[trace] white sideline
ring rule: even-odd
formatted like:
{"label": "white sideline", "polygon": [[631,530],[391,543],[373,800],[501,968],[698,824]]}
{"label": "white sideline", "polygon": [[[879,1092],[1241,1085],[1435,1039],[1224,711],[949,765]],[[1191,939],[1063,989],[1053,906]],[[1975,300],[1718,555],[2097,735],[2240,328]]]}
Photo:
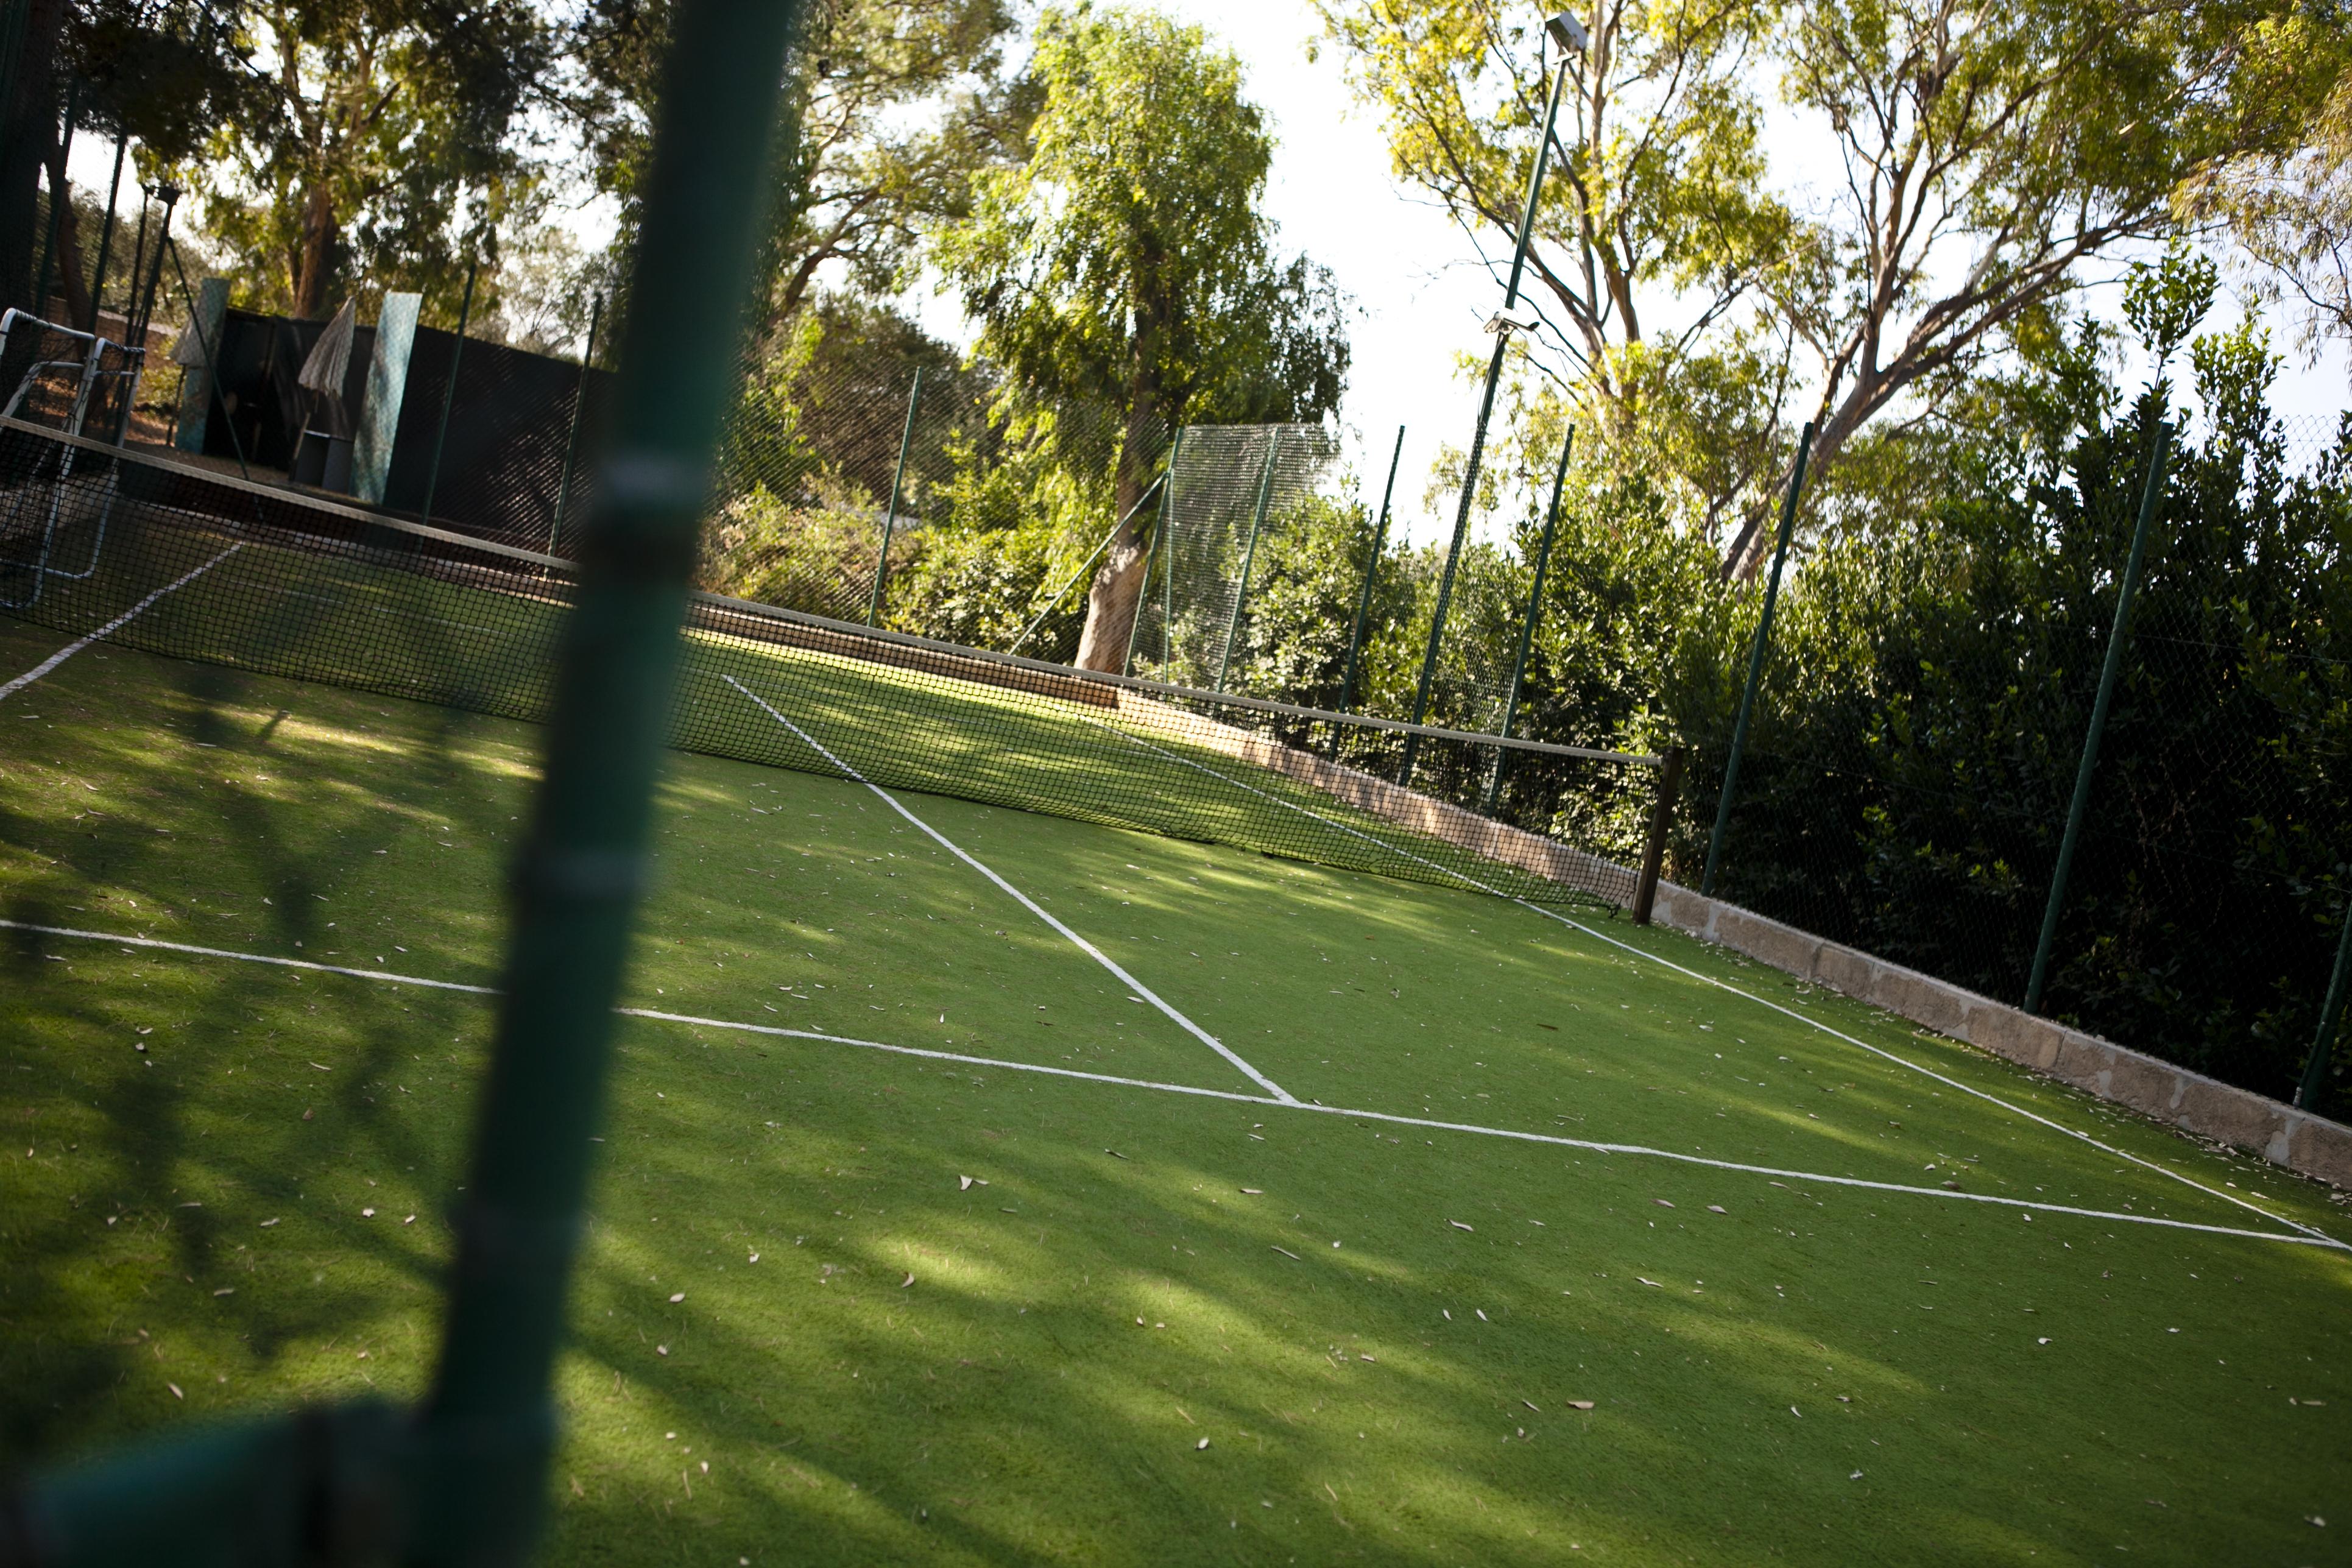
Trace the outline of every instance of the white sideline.
{"label": "white sideline", "polygon": [[1218,1039],[1156,994],[1110,957],[1043,908],[997,873],[915,815],[892,795],[870,782],[803,728],[729,674],[721,678],[819,753],[849,778],[866,787],[904,818],[977,871],[1131,989],[1133,993],[1211,1048],[1280,1103],[1296,1103],[1296,1099]]}
{"label": "white sideline", "polygon": [[207,561],[171,583],[148,594],[129,610],[96,630],[69,644],[27,671],[0,685],[0,701],[39,679],[95,641],[100,641],[143,612],[162,597],[180,588],[245,547],[243,542],[232,544]]}
{"label": "white sideline", "polygon": [[2331,1247],[2343,1246],[2317,1228],[2272,1212],[2236,1194],[2213,1188],[2181,1173],[2118,1148],[1992,1093],[1973,1087],[1846,1033],[1802,1013],[1651,952],[1560,913],[1502,891],[1474,878],[1261,789],[1085,714],[1080,718],[1166,758],[1458,880],[1473,889],[1499,898],[1670,970],[1781,1014],[1826,1035],[2132,1163],[2137,1164],[2278,1224],[2286,1225]]}
{"label": "white sideline", "polygon": [[[2322,1235],[2283,1234],[1991,1194],[1918,1186],[1729,1161],[1638,1144],[1621,1143],[1263,1097],[1250,1094],[899,1045],[822,1032],[623,1006],[615,1013],[645,1020],[842,1046],[906,1057],[1174,1094],[1610,1154],[1620,1154],[1795,1182],[1948,1201],[1969,1202],[2077,1217],[2349,1251],[2352,1247]],[[497,988],[196,945],[0,919],[3,929],[342,975],[352,978],[493,996]]]}

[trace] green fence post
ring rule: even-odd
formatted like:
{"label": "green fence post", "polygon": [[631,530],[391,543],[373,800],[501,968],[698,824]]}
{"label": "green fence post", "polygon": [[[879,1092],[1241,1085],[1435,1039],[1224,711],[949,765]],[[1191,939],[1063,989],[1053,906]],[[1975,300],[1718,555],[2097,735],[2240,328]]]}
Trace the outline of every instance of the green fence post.
{"label": "green fence post", "polygon": [[866,621],[869,627],[877,623],[887,575],[887,555],[895,527],[895,520],[923,377],[923,367],[919,364],[916,369],[903,425],[901,443],[898,454]]}
{"label": "green fence post", "polygon": [[[1384,550],[1395,479],[1399,469],[1405,428],[1401,423],[1393,447],[1391,459],[1353,623],[1342,681],[1335,709],[1343,713],[1350,710],[1359,668],[1362,639],[1368,619],[1370,603]],[[1337,757],[1339,731],[1335,726],[1332,756]]]}
{"label": "green fence post", "polygon": [[556,553],[574,467],[597,331],[604,299],[601,293],[592,301],[592,313],[575,392],[575,405],[570,423],[564,460],[547,547],[547,553]]}
{"label": "green fence post", "polygon": [[[1540,539],[1530,590],[1517,642],[1499,733],[1504,740],[1510,737],[1534,629],[1539,617],[1542,594],[1567,470],[1573,452],[1573,427],[1564,441]],[[1498,747],[1495,765],[1481,809],[1490,816],[1495,810],[1508,755],[1507,749]]]}
{"label": "green fence post", "polygon": [[1224,691],[1234,641],[1253,570],[1255,551],[1270,498],[1271,483],[1276,464],[1283,433],[1279,425],[1274,430],[1263,472],[1239,580],[1230,611],[1215,690]]}
{"label": "green fence post", "polygon": [[579,598],[562,626],[541,786],[512,882],[514,909],[492,1060],[462,1200],[445,1341],[418,1430],[424,1455],[412,1563],[518,1563],[538,1532],[556,1422],[551,1384],[615,1025],[614,1015],[645,879],[654,791],[667,736],[690,580],[751,276],[786,54],[800,7],[793,0],[687,0],[676,11],[604,454],[581,535]]}
{"label": "green fence post", "polygon": [[476,281],[478,262],[469,261],[452,357],[445,386],[443,403],[429,465],[421,521],[429,524],[432,521],[434,501],[437,489],[437,480],[462,359],[462,353]]}
{"label": "green fence post", "polygon": [[2352,981],[2352,900],[2347,901],[2342,923],[2343,928],[2332,976],[2323,1005],[2320,1021],[2300,1084],[2293,1102],[2298,1110],[2315,1110],[2345,1001],[2347,981]]}
{"label": "green fence post", "polygon": [[2142,499],[2118,594],[2116,616],[2080,760],[2069,811],[2022,1005],[2025,1014],[2038,1014],[2074,859],[2085,817],[2099,750],[2128,634],[2129,621],[2147,539],[2161,500],[2170,435],[2169,425],[2158,420],[2151,450]]}
{"label": "green fence post", "polygon": [[1759,623],[1752,643],[1750,660],[1730,744],[1717,816],[1710,836],[1700,887],[1702,895],[1711,895],[1727,832],[1745,741],[1760,681],[1778,593],[1789,548],[1815,426],[1810,419],[1803,426],[1785,500],[1777,543]]}
{"label": "green fence post", "polygon": [[1147,601],[1151,569],[1158,553],[1157,549],[1172,512],[1177,469],[1181,458],[1184,431],[1180,426],[1172,442],[1167,468],[1163,477],[1160,508],[1147,549],[1143,571],[1131,610],[1125,658],[1122,666],[1122,674],[1131,674],[1134,650],[1141,616],[1141,605]]}

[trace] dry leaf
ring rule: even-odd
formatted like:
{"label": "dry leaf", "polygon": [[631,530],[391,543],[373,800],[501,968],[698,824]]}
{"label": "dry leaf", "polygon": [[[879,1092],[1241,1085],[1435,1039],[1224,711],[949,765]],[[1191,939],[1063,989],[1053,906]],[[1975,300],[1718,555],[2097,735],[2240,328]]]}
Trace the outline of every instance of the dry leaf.
{"label": "dry leaf", "polygon": [[1277,1246],[1274,1246],[1272,1249],[1295,1260],[1300,1260],[1299,1256]]}
{"label": "dry leaf", "polygon": [[906,1275],[901,1283],[901,1289],[910,1287],[915,1281],[915,1276],[910,1272]]}
{"label": "dry leaf", "polygon": [[1673,1208],[1677,1206],[1669,1201],[1662,1198],[1654,1198],[1653,1203],[1659,1206]]}
{"label": "dry leaf", "polygon": [[967,1175],[959,1175],[960,1190],[969,1190],[973,1184],[973,1179]]}
{"label": "dry leaf", "polygon": [[1210,1447],[1210,1439],[1204,1436],[1199,1439],[1196,1444],[1196,1451],[1204,1450]]}
{"label": "dry leaf", "polygon": [[685,1294],[682,1290],[672,1295],[667,1299],[671,1304],[677,1304],[684,1301]]}
{"label": "dry leaf", "polygon": [[1706,1205],[1708,1211],[1719,1215],[1724,1215],[1728,1212],[1722,1206],[1717,1205]]}
{"label": "dry leaf", "polygon": [[1594,1409],[1594,1402],[1591,1400],[1571,1400],[1567,1402],[1569,1407],[1579,1410],[1587,1411]]}
{"label": "dry leaf", "polygon": [[1540,1414],[1540,1409],[1530,1402],[1523,1398],[1521,1402],[1528,1408]]}
{"label": "dry leaf", "polygon": [[1248,1195],[1263,1195],[1263,1190],[1243,1187],[1238,1190],[1243,1194]]}
{"label": "dry leaf", "polygon": [[1637,1276],[1637,1280],[1643,1285],[1654,1288],[1663,1288],[1659,1282]]}
{"label": "dry leaf", "polygon": [[1452,1226],[1468,1232],[1474,1231],[1475,1227],[1465,1223],[1450,1219],[1446,1222]]}

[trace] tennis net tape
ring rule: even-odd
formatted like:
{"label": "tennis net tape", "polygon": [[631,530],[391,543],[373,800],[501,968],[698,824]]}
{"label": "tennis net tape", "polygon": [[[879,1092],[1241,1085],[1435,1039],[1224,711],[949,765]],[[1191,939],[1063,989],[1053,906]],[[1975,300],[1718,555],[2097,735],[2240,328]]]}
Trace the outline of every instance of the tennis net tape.
{"label": "tennis net tape", "polygon": [[[713,595],[691,601],[671,742],[690,752],[839,777],[844,763],[875,784],[1546,903],[1633,904],[1658,788],[1659,758],[1417,727],[995,654]],[[529,721],[545,717],[559,631],[576,592],[576,568],[568,561],[435,529],[11,420],[0,419],[0,615],[155,654]],[[1475,811],[1499,766],[1510,770],[1508,821]],[[1412,791],[1393,783],[1408,733],[1420,734]]]}

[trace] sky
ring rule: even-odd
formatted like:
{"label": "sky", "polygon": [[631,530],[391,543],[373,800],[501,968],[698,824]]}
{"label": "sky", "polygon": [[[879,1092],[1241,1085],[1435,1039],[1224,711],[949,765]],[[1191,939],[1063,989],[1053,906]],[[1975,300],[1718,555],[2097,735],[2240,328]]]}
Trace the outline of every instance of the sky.
{"label": "sky", "polygon": [[[1377,117],[1354,102],[1336,51],[1307,58],[1320,25],[1304,0],[1158,0],[1160,10],[1200,26],[1241,57],[1250,96],[1265,108],[1277,143],[1265,204],[1286,251],[1303,251],[1331,270],[1356,307],[1351,327],[1352,366],[1342,414],[1352,467],[1375,504],[1398,426],[1406,429],[1392,529],[1418,542],[1443,536],[1452,522],[1452,497],[1426,498],[1430,467],[1441,445],[1466,446],[1476,410],[1477,382],[1456,370],[1463,354],[1483,361],[1491,342],[1480,328],[1500,304],[1500,289],[1468,239],[1435,205],[1396,182]],[[2352,378],[2341,344],[2309,368],[2293,353],[2273,393],[2273,407],[2285,414],[2327,415],[2346,406]],[[1775,114],[1766,127],[1775,179],[1801,192],[1836,177],[1794,117]],[[919,288],[905,301],[932,332],[953,342],[970,336],[953,301]],[[75,146],[70,176],[79,184],[103,190],[111,147],[84,137]],[[2090,294],[2092,310],[2119,320],[2118,266]],[[583,240],[600,243],[611,221],[592,212],[582,216]],[[2269,311],[2274,347],[2287,348],[2294,335],[2284,316]],[[2209,328],[2233,325],[2241,307],[2225,300],[2207,321]],[[2126,363],[2125,379],[2137,381],[2145,368]]]}

